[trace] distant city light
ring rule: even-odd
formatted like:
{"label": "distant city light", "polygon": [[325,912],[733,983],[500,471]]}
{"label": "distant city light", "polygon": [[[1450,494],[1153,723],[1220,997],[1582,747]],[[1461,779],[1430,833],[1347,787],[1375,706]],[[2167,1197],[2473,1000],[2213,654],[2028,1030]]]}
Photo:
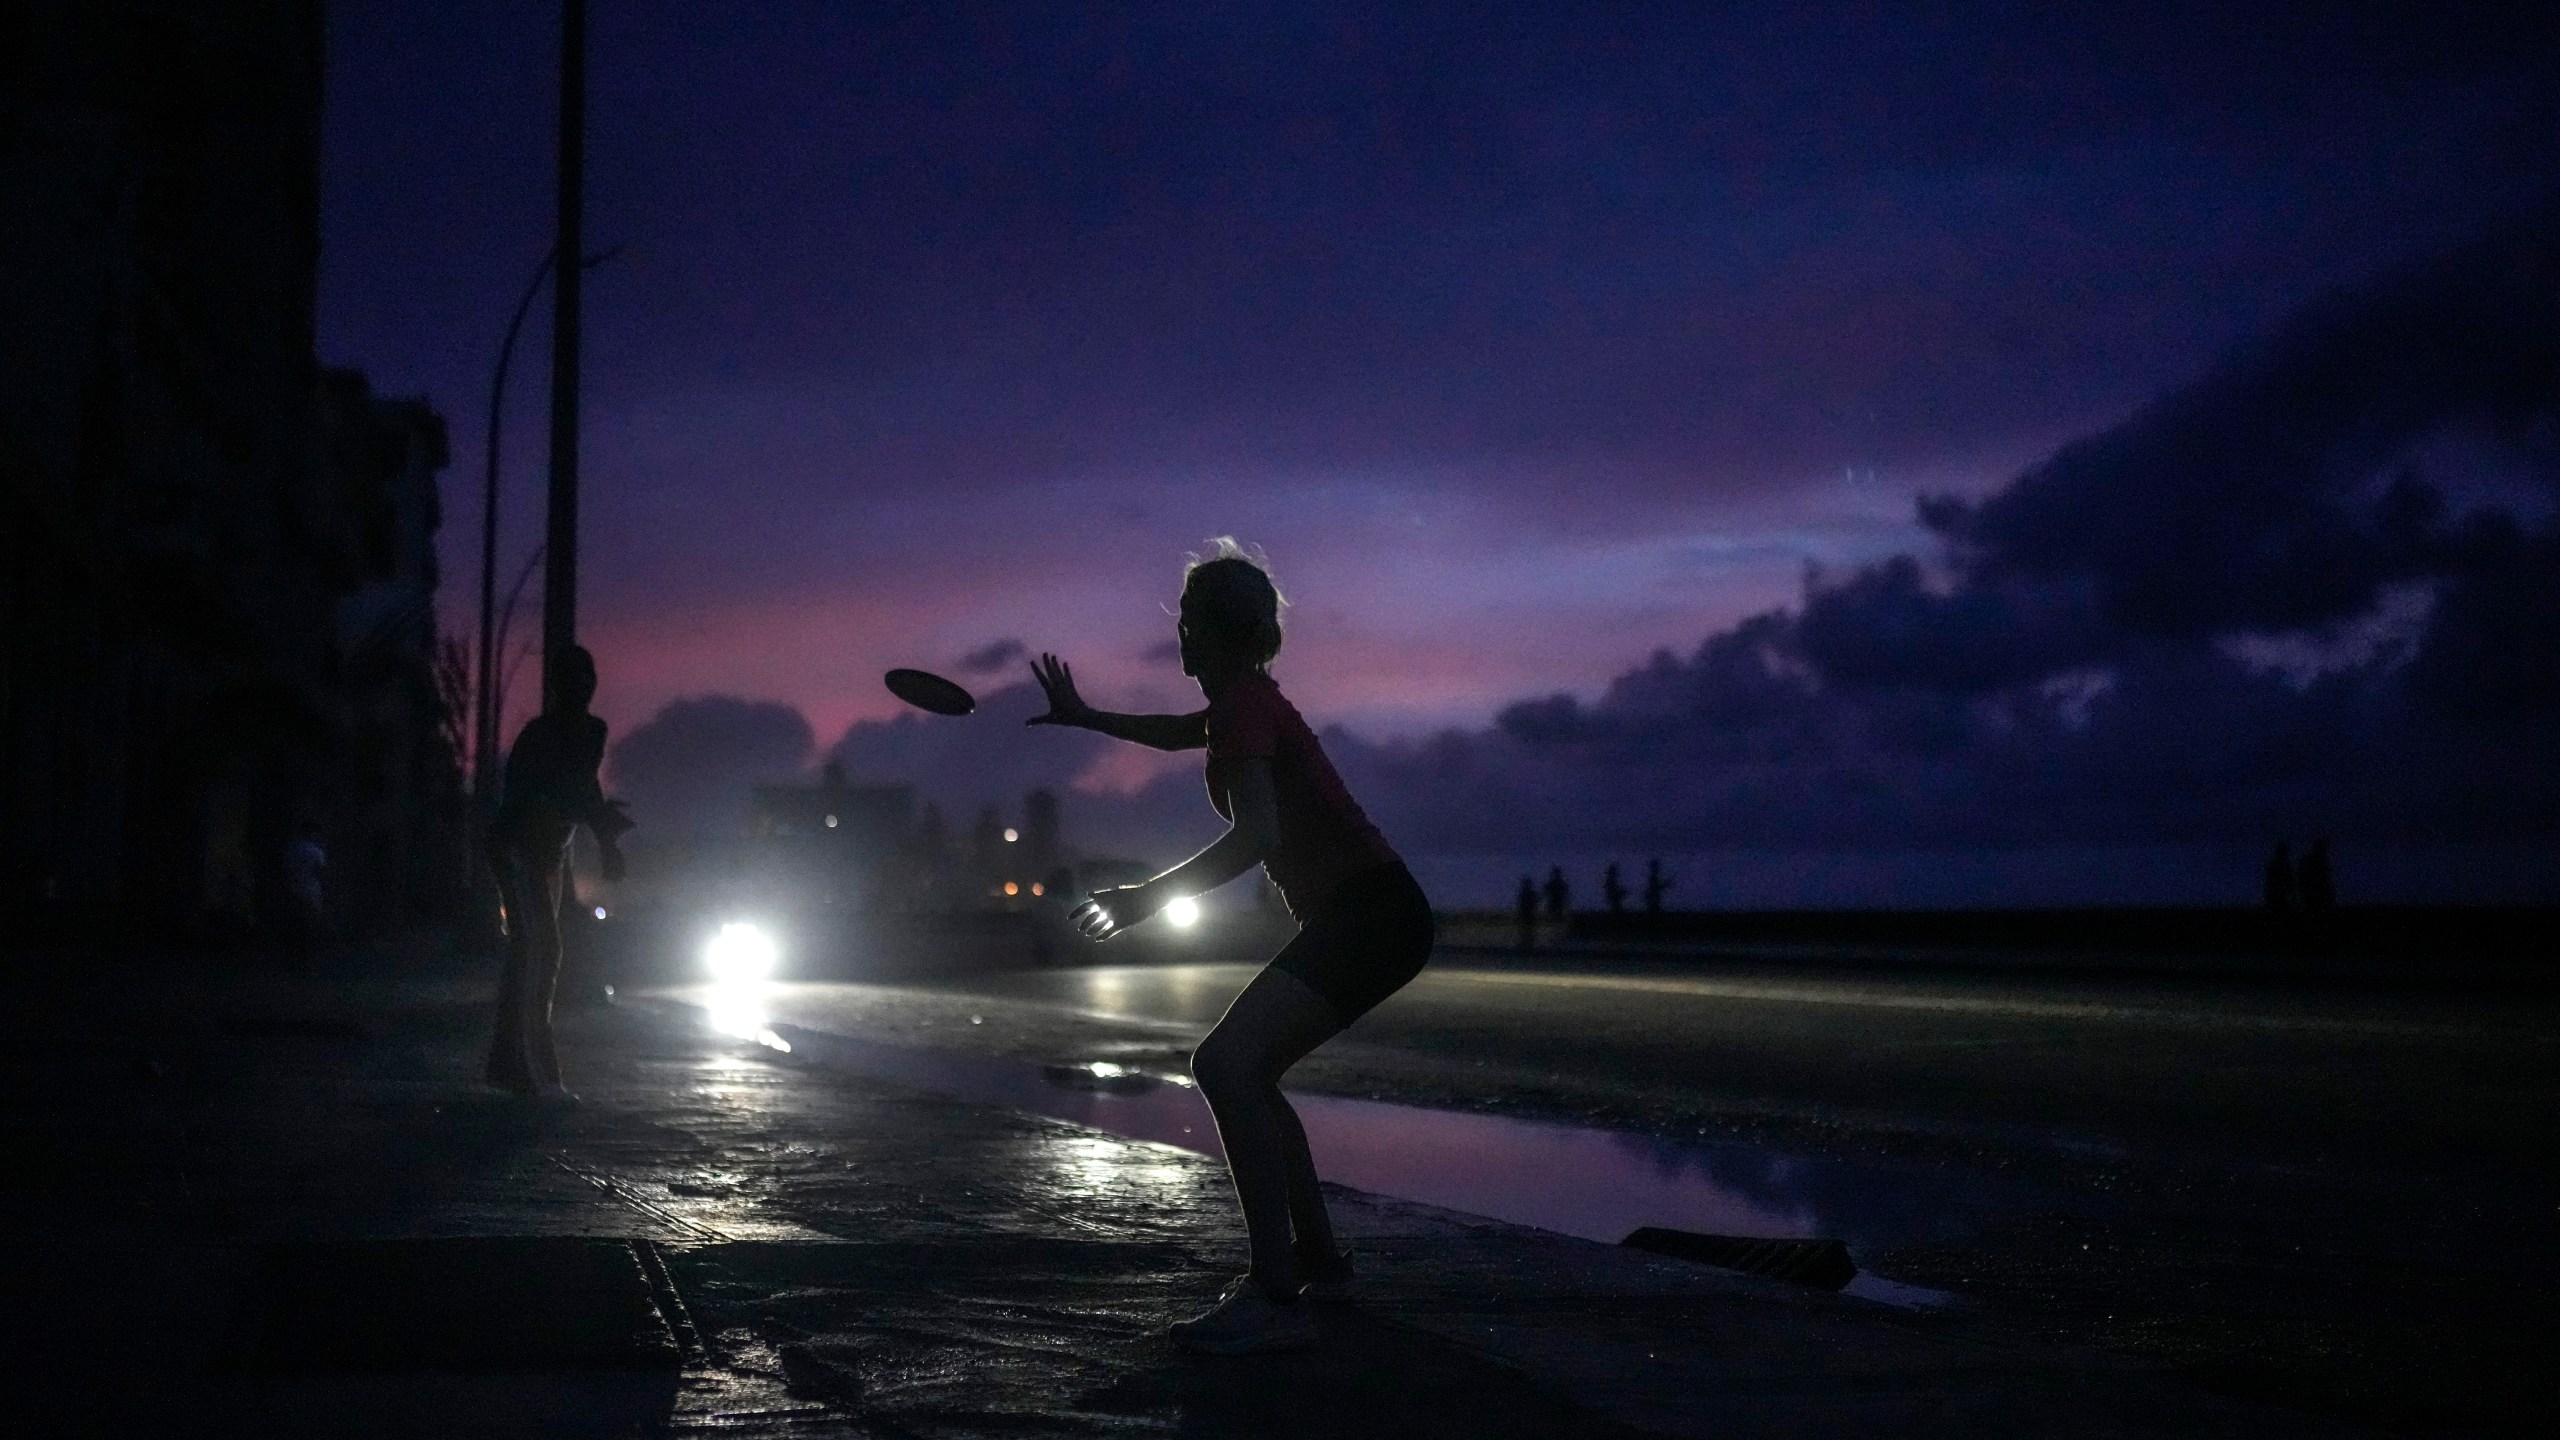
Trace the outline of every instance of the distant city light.
{"label": "distant city light", "polygon": [[1188,928],[1197,923],[1202,913],[1196,900],[1189,898],[1173,900],[1162,912],[1169,923],[1178,928]]}
{"label": "distant city light", "polygon": [[600,921],[604,920],[609,917],[606,907],[600,906],[595,906],[593,912],[594,918]]}
{"label": "distant city light", "polygon": [[1019,886],[1017,882],[1007,881],[1002,888],[1007,896],[1019,895]]}
{"label": "distant city light", "polygon": [[778,955],[778,949],[772,937],[755,925],[742,922],[731,922],[723,925],[706,947],[705,956],[708,968],[715,979],[730,982],[763,980],[772,974]]}
{"label": "distant city light", "polygon": [[1017,829],[1008,827],[1002,831],[1004,841],[1009,843],[1018,842],[1019,836]]}
{"label": "distant city light", "polygon": [[839,822],[838,816],[831,814],[827,814],[824,818],[824,823],[827,828],[838,828]]}
{"label": "distant city light", "polygon": [[1031,894],[1036,897],[1041,896],[1045,893],[1043,884],[1039,882],[1034,882],[1031,887]]}

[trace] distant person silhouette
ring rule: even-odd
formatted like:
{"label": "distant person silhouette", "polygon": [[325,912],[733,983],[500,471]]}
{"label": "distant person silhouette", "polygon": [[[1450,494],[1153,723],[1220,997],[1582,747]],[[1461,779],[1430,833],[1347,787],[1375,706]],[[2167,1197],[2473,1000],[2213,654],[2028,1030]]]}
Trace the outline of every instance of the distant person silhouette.
{"label": "distant person silhouette", "polygon": [[1538,908],[1538,892],[1530,876],[1523,874],[1520,879],[1516,896],[1516,911],[1519,937],[1518,948],[1523,951],[1532,950],[1535,944]]}
{"label": "distant person silhouette", "polygon": [[1621,878],[1620,868],[1617,862],[1611,861],[1605,866],[1602,883],[1602,891],[1607,911],[1613,915],[1623,914],[1628,891]]}
{"label": "distant person silhouette", "polygon": [[618,838],[632,826],[618,803],[604,799],[597,776],[607,737],[606,723],[588,711],[598,682],[593,659],[583,647],[572,646],[551,664],[544,711],[525,724],[507,755],[502,798],[493,828],[493,859],[506,917],[507,951],[487,1072],[489,1083],[523,1095],[573,1101],[561,1080],[551,1016],[563,957],[560,905],[567,886],[567,849],[576,826],[588,826],[601,851],[604,879],[619,880],[624,868]]}
{"label": "distant person silhouette", "polygon": [[2303,910],[2310,913],[2326,913],[2334,908],[2336,897],[2329,843],[2324,837],[2310,843],[2300,863],[2295,882],[2300,904]]}
{"label": "distant person silhouette", "polygon": [[2264,907],[2273,912],[2289,912],[2293,907],[2296,891],[2296,875],[2289,841],[2279,841],[2265,864],[2262,881],[2262,895]]}
{"label": "distant person silhouette", "polygon": [[1544,896],[1547,917],[1551,923],[1561,925],[1568,917],[1570,906],[1570,887],[1564,876],[1560,866],[1552,866],[1544,887]]}
{"label": "distant person silhouette", "polygon": [[1166,751],[1205,749],[1209,800],[1232,828],[1198,855],[1142,884],[1097,892],[1075,912],[1079,930],[1099,940],[1228,881],[1260,862],[1301,928],[1240,994],[1193,1055],[1193,1076],[1216,1121],[1245,1222],[1251,1265],[1210,1310],[1172,1327],[1174,1341],[1189,1349],[1229,1355],[1306,1347],[1318,1338],[1303,1289],[1348,1287],[1351,1264],[1338,1248],[1302,1126],[1278,1084],[1289,1067],[1409,982],[1423,968],[1435,939],[1435,919],[1423,891],[1344,786],[1315,736],[1267,671],[1282,642],[1279,593],[1264,568],[1231,540],[1220,539],[1214,555],[1185,570],[1177,635],[1183,672],[1198,681],[1208,707],[1185,715],[1126,715],[1097,710],[1082,701],[1067,665],[1047,653],[1032,667],[1050,708],[1030,723],[1068,724]]}
{"label": "distant person silhouette", "polygon": [[1662,913],[1664,896],[1673,883],[1667,877],[1660,860],[1657,856],[1648,860],[1643,895],[1644,907],[1647,913],[1657,915]]}
{"label": "distant person silhouette", "polygon": [[288,945],[293,966],[297,973],[308,976],[316,972],[327,928],[324,880],[328,859],[319,824],[307,819],[298,824],[293,839],[286,845],[283,864],[288,902]]}

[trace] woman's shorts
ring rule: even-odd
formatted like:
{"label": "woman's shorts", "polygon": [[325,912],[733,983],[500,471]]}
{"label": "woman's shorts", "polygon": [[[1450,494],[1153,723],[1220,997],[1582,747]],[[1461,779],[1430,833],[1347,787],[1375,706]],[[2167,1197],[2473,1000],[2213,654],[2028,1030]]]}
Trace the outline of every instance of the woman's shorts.
{"label": "woman's shorts", "polygon": [[1347,1025],[1411,981],[1422,970],[1436,939],[1436,924],[1429,901],[1404,864],[1394,861],[1344,879],[1270,965],[1296,977],[1329,1002]]}

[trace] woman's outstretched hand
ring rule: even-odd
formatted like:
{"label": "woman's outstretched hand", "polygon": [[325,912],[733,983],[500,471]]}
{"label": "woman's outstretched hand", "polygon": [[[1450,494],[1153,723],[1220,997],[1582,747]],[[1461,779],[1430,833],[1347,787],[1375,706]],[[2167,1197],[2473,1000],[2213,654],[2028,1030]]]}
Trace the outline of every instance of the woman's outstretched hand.
{"label": "woman's outstretched hand", "polygon": [[1069,919],[1079,933],[1092,940],[1105,940],[1154,914],[1160,906],[1146,885],[1113,888],[1096,892],[1073,911]]}
{"label": "woman's outstretched hand", "polygon": [[1078,693],[1070,667],[1053,654],[1045,653],[1030,667],[1035,678],[1042,687],[1049,706],[1047,713],[1027,719],[1026,724],[1084,726],[1093,712]]}

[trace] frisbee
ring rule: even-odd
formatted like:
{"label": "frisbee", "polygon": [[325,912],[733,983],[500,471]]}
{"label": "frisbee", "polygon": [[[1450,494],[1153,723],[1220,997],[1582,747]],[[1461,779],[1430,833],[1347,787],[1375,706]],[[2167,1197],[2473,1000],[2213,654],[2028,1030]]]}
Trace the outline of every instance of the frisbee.
{"label": "frisbee", "polygon": [[941,676],[920,669],[898,668],[886,672],[884,682],[893,695],[910,704],[932,713],[949,716],[969,715],[975,708],[975,699],[965,688]]}

